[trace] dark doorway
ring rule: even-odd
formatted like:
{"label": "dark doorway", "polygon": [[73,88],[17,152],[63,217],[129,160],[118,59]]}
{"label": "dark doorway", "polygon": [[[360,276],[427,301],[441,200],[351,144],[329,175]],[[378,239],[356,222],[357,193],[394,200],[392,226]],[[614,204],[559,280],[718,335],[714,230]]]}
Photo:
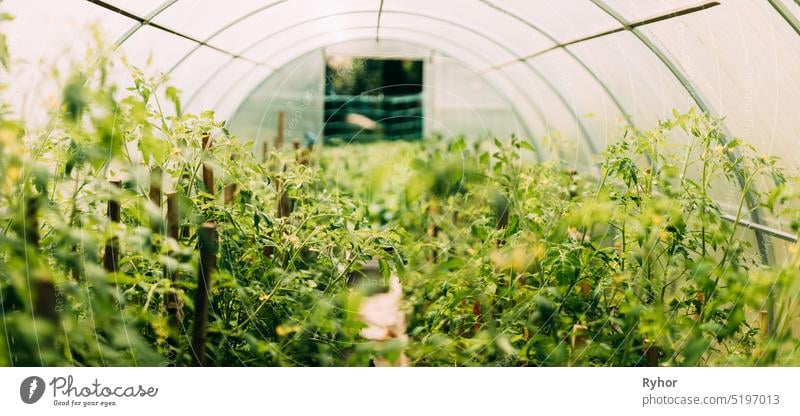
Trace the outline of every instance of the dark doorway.
{"label": "dark doorway", "polygon": [[423,62],[419,60],[402,60],[358,58],[334,56],[328,58],[326,68],[326,90],[323,134],[326,142],[330,143],[347,142],[368,142],[378,140],[416,140],[421,138],[423,133]]}

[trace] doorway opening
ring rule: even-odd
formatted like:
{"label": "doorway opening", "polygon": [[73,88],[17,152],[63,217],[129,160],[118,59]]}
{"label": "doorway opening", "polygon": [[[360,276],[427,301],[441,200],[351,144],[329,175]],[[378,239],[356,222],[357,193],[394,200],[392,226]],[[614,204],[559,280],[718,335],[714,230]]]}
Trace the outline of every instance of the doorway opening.
{"label": "doorway opening", "polygon": [[324,118],[323,136],[326,143],[360,143],[384,140],[420,140],[423,135],[423,61],[408,59],[379,59],[342,56],[329,56],[326,63]]}

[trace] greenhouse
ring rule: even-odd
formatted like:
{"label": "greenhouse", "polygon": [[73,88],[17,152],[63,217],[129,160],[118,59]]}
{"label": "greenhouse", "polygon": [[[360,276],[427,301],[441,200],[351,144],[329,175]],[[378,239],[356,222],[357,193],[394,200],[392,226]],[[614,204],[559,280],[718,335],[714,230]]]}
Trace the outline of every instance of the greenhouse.
{"label": "greenhouse", "polygon": [[800,0],[428,0],[0,0],[0,307],[0,366],[800,366],[800,257],[797,234],[800,229],[800,152]]}

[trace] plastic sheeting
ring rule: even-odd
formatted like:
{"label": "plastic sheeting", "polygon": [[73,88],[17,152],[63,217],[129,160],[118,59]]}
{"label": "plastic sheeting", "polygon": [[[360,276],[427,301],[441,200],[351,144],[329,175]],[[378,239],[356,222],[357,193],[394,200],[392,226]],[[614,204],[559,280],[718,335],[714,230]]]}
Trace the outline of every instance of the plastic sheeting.
{"label": "plastic sheeting", "polygon": [[[0,28],[8,35],[11,52],[18,60],[11,75],[15,110],[34,120],[45,109],[58,83],[41,73],[40,59],[67,68],[65,62],[84,58],[90,41],[85,28],[94,23],[134,65],[171,74],[172,82],[181,89],[190,109],[213,107],[221,118],[231,117],[271,73],[279,76],[282,67],[326,46],[367,39],[404,41],[425,46],[463,65],[468,71],[454,71],[467,79],[479,74],[508,106],[506,118],[496,118],[487,107],[485,118],[500,132],[504,123],[520,123],[524,126],[504,129],[529,132],[549,157],[560,157],[576,165],[593,166],[595,154],[616,138],[620,129],[628,123],[646,130],[676,109],[683,110],[696,106],[716,116],[725,116],[726,130],[751,142],[760,152],[782,156],[786,167],[795,168],[800,160],[793,149],[800,126],[800,76],[800,2],[796,0],[561,0],[385,0],[379,23],[379,0],[230,0],[223,2],[211,0],[4,0],[0,8],[18,18]],[[737,189],[719,190],[721,199],[737,194]],[[22,92],[33,90],[43,96],[31,97]]]}

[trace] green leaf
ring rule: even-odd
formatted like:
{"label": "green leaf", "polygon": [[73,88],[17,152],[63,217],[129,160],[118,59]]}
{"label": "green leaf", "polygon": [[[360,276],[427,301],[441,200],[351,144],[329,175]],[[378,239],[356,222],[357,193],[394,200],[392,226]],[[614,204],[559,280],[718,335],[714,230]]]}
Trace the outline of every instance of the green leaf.
{"label": "green leaf", "polygon": [[62,104],[65,110],[65,115],[68,120],[75,122],[79,120],[84,111],[88,106],[87,98],[85,97],[84,86],[86,79],[82,74],[77,74],[72,76],[65,87],[62,96]]}
{"label": "green leaf", "polygon": [[182,110],[180,98],[180,92],[176,87],[170,86],[166,88],[165,94],[168,100],[173,104],[177,116],[180,117],[182,116]]}
{"label": "green leaf", "polygon": [[518,142],[518,146],[521,148],[526,149],[533,152],[534,150],[535,152],[535,148],[531,142],[525,140],[521,140]]}
{"label": "green leaf", "polygon": [[10,60],[9,56],[10,56],[7,44],[7,39],[4,34],[0,33],[0,64],[4,69],[9,70],[10,68]]}
{"label": "green leaf", "polygon": [[152,162],[159,166],[164,164],[170,154],[171,146],[169,142],[165,140],[157,138],[151,135],[144,135],[140,140],[139,147],[145,160],[148,164]]}

